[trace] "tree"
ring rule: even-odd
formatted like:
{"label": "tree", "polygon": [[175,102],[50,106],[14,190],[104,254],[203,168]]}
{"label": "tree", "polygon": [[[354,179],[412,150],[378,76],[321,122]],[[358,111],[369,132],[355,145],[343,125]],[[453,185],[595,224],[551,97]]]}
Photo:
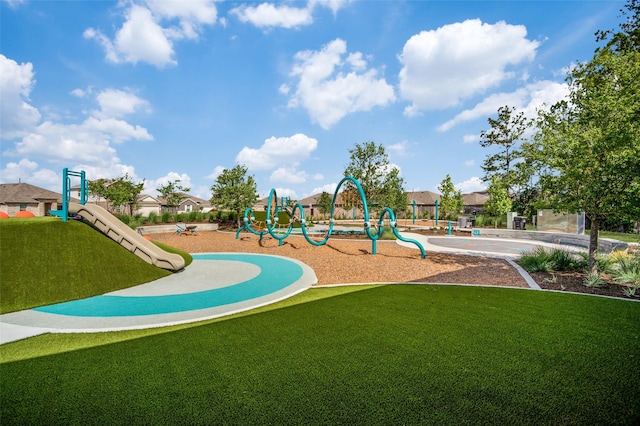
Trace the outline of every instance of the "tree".
{"label": "tree", "polygon": [[325,215],[331,211],[333,199],[332,199],[331,195],[324,191],[323,191],[319,197],[317,201],[318,208],[320,213],[324,215]]}
{"label": "tree", "polygon": [[512,202],[509,196],[509,194],[505,185],[498,176],[494,175],[488,188],[487,191],[489,198],[485,204],[484,207],[487,212],[495,217],[495,226],[497,226],[499,218],[503,215],[511,211],[512,206]]}
{"label": "tree", "polygon": [[515,187],[521,186],[529,180],[531,170],[525,167],[515,167],[522,157],[522,153],[518,148],[522,137],[526,130],[531,125],[531,120],[526,119],[523,112],[515,113],[515,108],[504,106],[498,109],[498,119],[488,118],[491,129],[480,133],[480,146],[485,147],[499,146],[500,151],[492,155],[488,155],[482,166],[485,173],[483,180],[488,183],[494,176],[498,176],[507,188],[508,193],[512,193]]}
{"label": "tree", "polygon": [[171,207],[174,213],[175,212],[184,198],[185,198],[184,193],[190,191],[190,188],[186,187],[182,187],[180,184],[181,180],[177,179],[179,180],[169,181],[166,185],[162,185],[156,188],[156,189],[165,201],[167,206]]}
{"label": "tree", "polygon": [[[537,161],[545,168],[540,180],[552,205],[558,211],[573,212],[584,211],[591,224],[589,251],[589,269],[592,274],[598,274],[596,259],[599,227],[604,217],[640,218],[640,119],[640,53],[636,47],[632,49],[617,49],[618,42],[597,50],[591,61],[580,64],[571,71],[567,79],[570,90],[569,100],[557,103],[547,112],[541,112],[533,152]],[[635,27],[637,32],[638,9],[636,8]],[[623,40],[624,36],[614,36],[614,40]]]}
{"label": "tree", "polygon": [[96,180],[91,181],[88,183],[88,187],[89,195],[95,198],[97,204],[102,199],[106,199],[107,186],[108,182],[105,178],[101,178]]}
{"label": "tree", "polygon": [[257,186],[253,176],[246,176],[247,171],[247,167],[243,165],[238,165],[230,169],[226,169],[217,177],[216,182],[211,188],[213,195],[211,199],[211,203],[219,208],[234,211],[237,215],[237,226],[240,227],[241,216],[246,209],[251,207],[258,201]]}
{"label": "tree", "polygon": [[439,205],[439,216],[443,218],[451,219],[461,211],[464,209],[464,203],[462,199],[462,195],[460,190],[456,190],[451,178],[448,173],[438,187],[441,194]]}
{"label": "tree", "polygon": [[[393,210],[405,211],[407,204],[406,194],[403,188],[404,180],[399,174],[399,170],[389,163],[388,156],[383,145],[372,141],[361,144],[356,143],[354,148],[350,150],[350,161],[344,171],[344,176],[351,176],[358,180],[363,190],[368,204],[368,208],[378,212],[388,206]],[[345,209],[356,207],[362,208],[361,200],[357,197],[344,197]],[[348,180],[345,184],[345,194],[353,193],[353,185]],[[402,202],[404,193],[404,205],[398,205]]]}
{"label": "tree", "polygon": [[144,186],[144,181],[137,184],[133,183],[132,179],[127,173],[108,183],[104,192],[104,197],[110,204],[112,208],[117,211],[124,205],[128,206],[130,215],[133,215],[138,198]]}

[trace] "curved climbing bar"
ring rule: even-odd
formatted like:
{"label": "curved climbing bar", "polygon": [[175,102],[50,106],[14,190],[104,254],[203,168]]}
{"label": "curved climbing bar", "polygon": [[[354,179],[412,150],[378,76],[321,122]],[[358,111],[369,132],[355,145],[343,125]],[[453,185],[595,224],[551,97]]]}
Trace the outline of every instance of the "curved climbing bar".
{"label": "curved climbing bar", "polygon": [[[345,176],[337,186],[332,201],[330,213],[330,224],[325,236],[321,240],[317,241],[311,238],[304,215],[304,208],[300,203],[296,203],[289,214],[290,218],[286,231],[276,233],[275,229],[278,225],[280,208],[275,188],[271,190],[268,198],[265,224],[267,229],[263,231],[255,230],[252,226],[255,222],[252,209],[247,207],[244,217],[244,225],[236,233],[236,240],[241,231],[245,229],[256,235],[259,235],[261,241],[263,236],[268,234],[279,241],[279,246],[292,233],[294,222],[299,222],[303,236],[311,245],[318,246],[325,245],[332,234],[335,221],[334,217],[337,198],[341,187],[348,182],[354,186],[362,202],[364,221],[364,230],[367,236],[372,242],[372,255],[376,254],[377,246],[377,240],[382,236],[384,228],[384,217],[388,216],[391,228],[396,238],[402,241],[414,244],[420,249],[422,258],[426,257],[425,250],[421,243],[415,240],[406,238],[399,234],[396,228],[396,218],[392,208],[386,207],[382,210],[377,225],[371,223],[365,193],[360,183],[351,176]],[[295,216],[298,211],[300,217]],[[285,210],[283,205],[281,210]]]}

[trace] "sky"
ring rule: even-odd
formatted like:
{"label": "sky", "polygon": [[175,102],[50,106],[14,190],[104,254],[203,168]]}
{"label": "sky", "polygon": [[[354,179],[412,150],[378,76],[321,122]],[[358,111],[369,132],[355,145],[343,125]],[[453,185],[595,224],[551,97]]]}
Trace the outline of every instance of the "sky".
{"label": "sky", "polygon": [[623,1],[364,1],[330,0],[244,2],[200,0],[44,1],[0,0],[0,183],[25,182],[61,193],[63,168],[86,172],[87,179],[114,178],[127,174],[135,183],[145,181],[144,193],[157,195],[156,188],[177,180],[195,196],[211,199],[211,187],[222,170],[244,164],[255,179],[262,198],[274,187],[278,195],[299,199],[324,191],[334,193],[356,144],[373,141],[384,146],[391,165],[399,169],[407,191],[434,191],[448,174],[462,193],[485,190],[481,164],[498,149],[480,147],[480,134],[501,106],[511,106],[533,118],[535,111],[567,96],[566,74],[576,63],[590,61],[596,48],[595,31],[618,28]]}

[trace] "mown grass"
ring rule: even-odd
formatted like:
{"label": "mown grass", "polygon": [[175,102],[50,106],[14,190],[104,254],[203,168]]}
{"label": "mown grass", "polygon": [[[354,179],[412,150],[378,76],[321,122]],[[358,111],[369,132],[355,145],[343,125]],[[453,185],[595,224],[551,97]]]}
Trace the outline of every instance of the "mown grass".
{"label": "mown grass", "polygon": [[[106,293],[157,279],[172,273],[148,264],[90,226],[77,221],[64,222],[54,218],[36,218],[32,219],[4,219],[0,221],[0,274],[1,278],[0,293],[0,312],[4,313]],[[179,253],[190,262],[191,256],[163,245],[166,250]]]}
{"label": "mown grass", "polygon": [[[299,295],[305,302],[113,344],[1,364],[0,392],[2,424],[304,424],[636,424],[640,419],[640,371],[637,367],[640,309],[639,303],[585,296],[499,288],[405,285],[388,285],[355,291],[318,288]],[[323,292],[330,292],[334,297],[322,298]],[[1,346],[0,351],[10,350],[10,344]],[[306,293],[319,295],[312,301]],[[51,335],[32,339],[53,339]]]}

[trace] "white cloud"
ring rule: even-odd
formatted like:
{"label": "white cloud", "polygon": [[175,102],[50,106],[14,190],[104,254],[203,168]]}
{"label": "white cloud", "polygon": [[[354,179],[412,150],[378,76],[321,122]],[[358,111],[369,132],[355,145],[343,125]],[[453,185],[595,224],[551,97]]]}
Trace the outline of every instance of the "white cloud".
{"label": "white cloud", "polygon": [[454,185],[456,189],[464,193],[478,192],[486,190],[485,186],[480,177],[471,177],[471,178],[463,182]]}
{"label": "white cloud", "polygon": [[478,142],[480,139],[480,135],[478,134],[468,134],[463,136],[463,143],[466,144]]}
{"label": "white cloud", "polygon": [[29,96],[33,87],[35,82],[34,78],[33,65],[30,63],[25,63],[19,64],[0,53],[0,122],[2,126],[2,130],[1,134],[3,139],[13,139],[22,136],[36,125],[40,120],[41,116],[37,108],[36,108],[29,103]]}
{"label": "white cloud", "polygon": [[246,165],[249,170],[267,170],[272,169],[281,165],[294,166],[309,158],[310,154],[317,148],[318,141],[303,134],[299,133],[289,137],[273,137],[266,139],[263,145],[257,149],[245,147],[240,151],[236,158],[236,163]]}
{"label": "white cloud", "polygon": [[213,171],[210,175],[206,176],[207,179],[216,180],[222,173],[226,168],[223,166],[219,166],[221,165],[217,166],[216,166]]}
{"label": "white cloud", "polygon": [[303,171],[298,170],[294,167],[280,167],[273,172],[270,176],[270,182],[286,182],[292,184],[300,184],[306,182],[307,178],[307,174]]}
{"label": "white cloud", "polygon": [[478,19],[443,26],[435,30],[425,31],[413,36],[406,42],[399,59],[403,66],[400,72],[400,91],[402,98],[412,103],[404,110],[407,116],[418,115],[422,110],[441,109],[457,105],[462,100],[496,86],[505,80],[513,77],[513,72],[506,71],[508,66],[515,65],[534,59],[539,42],[526,40],[526,27],[519,25],[509,25],[502,21],[492,24],[483,23]]}
{"label": "white cloud", "polygon": [[491,95],[470,109],[465,110],[458,114],[452,119],[439,126],[438,130],[444,132],[461,123],[474,120],[480,118],[495,115],[498,109],[503,106],[515,107],[519,111],[523,111],[526,117],[533,118],[536,114],[536,110],[543,107],[545,105],[549,106],[565,98],[569,93],[568,86],[564,83],[560,83],[547,80],[532,83],[520,88],[513,92],[507,93],[497,93]]}
{"label": "white cloud", "polygon": [[353,0],[310,0],[307,7],[312,8],[317,5],[326,7],[332,10],[333,14],[336,15],[339,9],[342,8]]}
{"label": "white cloud", "polygon": [[261,28],[279,27],[286,28],[295,28],[306,25],[310,25],[313,21],[311,8],[299,8],[287,6],[276,6],[270,3],[263,3],[257,6],[242,6],[232,9],[230,13],[236,15],[241,22],[246,23],[250,23]]}
{"label": "white cloud", "polygon": [[158,194],[156,188],[166,185],[171,182],[179,181],[179,185],[184,188],[188,188],[191,189],[191,179],[189,175],[185,173],[181,173],[170,171],[166,175],[153,180],[145,180],[145,185],[143,191],[149,194]]}
{"label": "white cloud", "polygon": [[[184,39],[197,39],[203,25],[211,25],[215,23],[217,18],[217,10],[213,0],[192,0],[183,2],[175,1],[147,1],[143,4],[125,3],[130,6],[125,13],[125,21],[116,32],[113,41],[99,30],[92,28],[86,29],[83,34],[85,38],[97,40],[105,50],[106,58],[109,62],[118,63],[132,63],[145,62],[160,68],[177,64],[174,55],[173,41]],[[178,26],[169,25],[174,20],[178,20]]]}
{"label": "white cloud", "polygon": [[373,107],[386,105],[396,100],[393,87],[386,82],[384,78],[378,78],[376,70],[372,69],[366,70],[366,63],[359,52],[350,54],[343,58],[347,51],[347,43],[340,39],[336,39],[326,45],[319,51],[299,51],[295,56],[296,63],[290,75],[298,79],[295,92],[289,100],[289,107],[296,107],[301,106],[307,110],[313,122],[317,122],[323,129],[328,129],[349,113],[371,110]]}
{"label": "white cloud", "polygon": [[409,148],[409,144],[407,140],[391,145],[387,147],[388,151],[389,151],[394,154],[399,156],[403,156],[407,155]]}
{"label": "white cloud", "polygon": [[335,192],[337,187],[337,183],[333,182],[335,183],[330,183],[322,186],[314,188],[310,194],[306,195],[309,196],[317,194],[324,192],[326,192],[332,196],[333,196]]}
{"label": "white cloud", "polygon": [[107,89],[100,92],[96,97],[96,99],[100,107],[100,111],[94,111],[92,115],[102,118],[119,118],[125,115],[132,114],[140,110],[144,110],[146,112],[150,112],[149,103],[145,100],[140,98],[131,92],[114,89]]}
{"label": "white cloud", "polygon": [[[282,197],[288,197],[294,200],[298,197],[295,190],[288,188],[282,188],[278,187],[280,188],[275,188],[276,192],[276,194],[279,198]],[[269,194],[265,195],[268,196],[268,195]]]}
{"label": "white cloud", "polygon": [[157,18],[170,20],[177,19],[179,22],[179,29],[172,28],[168,29],[173,39],[187,38],[196,40],[203,24],[212,25],[216,23],[217,17],[217,9],[214,2],[210,0],[169,1],[153,1],[147,0],[146,4]]}
{"label": "white cloud", "polygon": [[464,162],[465,166],[470,167],[475,165],[475,160],[473,159],[469,159],[471,160],[467,160]]}

